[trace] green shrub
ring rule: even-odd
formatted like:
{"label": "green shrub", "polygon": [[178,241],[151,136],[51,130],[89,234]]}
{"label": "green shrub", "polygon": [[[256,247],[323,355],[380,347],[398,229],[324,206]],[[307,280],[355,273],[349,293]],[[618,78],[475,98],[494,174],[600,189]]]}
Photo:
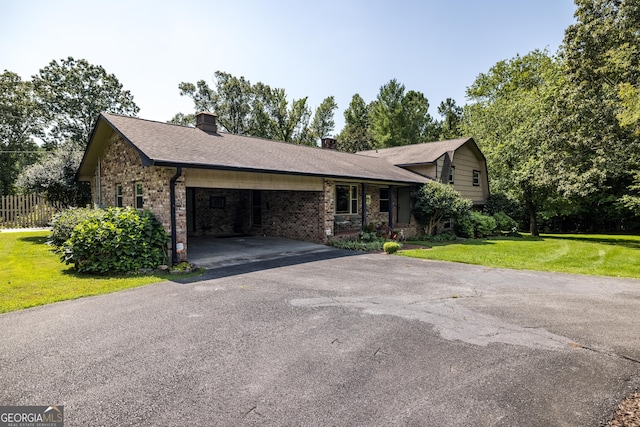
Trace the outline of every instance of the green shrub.
{"label": "green shrub", "polygon": [[329,241],[329,246],[335,247],[341,249],[350,250],[365,251],[369,252],[374,251],[381,251],[383,248],[384,241],[378,240],[367,242],[358,240],[348,239],[334,239]]}
{"label": "green shrub", "polygon": [[437,225],[446,218],[450,218],[456,221],[461,217],[466,216],[472,207],[472,200],[464,199],[451,185],[439,183],[434,181],[430,181],[422,186],[419,190],[412,194],[414,205],[412,211],[418,223],[423,227],[427,235],[433,235]]}
{"label": "green shrub", "polygon": [[459,217],[456,226],[457,233],[462,237],[475,238],[482,238],[493,234],[496,229],[496,220],[492,217],[479,212],[471,211]]}
{"label": "green shrub", "polygon": [[470,238],[475,237],[475,225],[471,211],[467,211],[458,216],[456,220],[454,228],[455,234],[461,237]]}
{"label": "green shrub", "polygon": [[365,242],[374,242],[380,239],[375,231],[370,232],[366,231],[363,230],[358,233],[358,237],[360,241]]}
{"label": "green shrub", "polygon": [[422,236],[416,239],[411,239],[414,240],[419,241],[440,242],[444,242],[453,241],[457,240],[457,236],[451,231],[447,231],[436,235],[429,236],[429,235]]}
{"label": "green shrub", "polygon": [[90,208],[69,208],[55,215],[52,220],[52,229],[50,234],[48,237],[48,243],[55,247],[58,251],[63,246],[64,242],[70,238],[75,227],[93,215],[101,215],[103,211]]}
{"label": "green shrub", "polygon": [[517,230],[517,222],[513,219],[503,212],[498,212],[493,215],[493,217],[496,222],[496,230],[504,232],[509,232],[509,233],[513,232]]}
{"label": "green shrub", "polygon": [[483,238],[488,236],[494,234],[496,227],[496,221],[493,217],[483,214],[479,212],[471,212],[475,223],[475,238]]}
{"label": "green shrub", "polygon": [[109,208],[98,213],[89,215],[85,220],[76,226],[68,240],[64,243],[62,259],[68,264],[72,262],[78,272],[103,274],[108,273],[114,273],[137,272],[141,269],[156,267],[167,262],[167,247],[168,237],[163,227],[150,211],[139,212],[132,208]]}
{"label": "green shrub", "polygon": [[397,252],[400,247],[400,245],[396,242],[385,242],[383,246],[383,250],[388,254],[392,254],[396,252]]}

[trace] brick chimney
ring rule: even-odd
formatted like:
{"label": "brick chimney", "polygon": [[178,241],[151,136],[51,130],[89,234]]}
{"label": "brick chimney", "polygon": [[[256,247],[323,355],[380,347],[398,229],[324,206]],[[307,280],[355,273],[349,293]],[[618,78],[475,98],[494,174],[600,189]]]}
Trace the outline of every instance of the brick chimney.
{"label": "brick chimney", "polygon": [[331,137],[325,137],[321,139],[321,145],[322,149],[337,150],[337,141],[335,138]]}
{"label": "brick chimney", "polygon": [[201,112],[196,115],[196,128],[208,133],[213,134],[217,134],[217,116],[215,113],[205,112]]}

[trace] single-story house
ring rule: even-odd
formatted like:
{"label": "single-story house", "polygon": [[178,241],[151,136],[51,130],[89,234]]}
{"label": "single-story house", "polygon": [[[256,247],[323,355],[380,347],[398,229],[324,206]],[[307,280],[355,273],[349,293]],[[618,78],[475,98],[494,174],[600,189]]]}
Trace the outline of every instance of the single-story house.
{"label": "single-story house", "polygon": [[[413,170],[374,153],[354,154],[335,151],[335,139],[323,139],[323,148],[304,146],[247,136],[218,132],[215,113],[199,113],[196,118],[196,127],[181,126],[102,112],[98,118],[77,174],[78,180],[91,182],[93,204],[100,206],[128,206],[151,210],[162,223],[171,237],[170,251],[173,262],[187,259],[188,241],[189,236],[217,236],[250,234],[282,237],[323,243],[333,236],[357,232],[367,223],[383,224],[410,235],[415,227],[411,214],[411,191],[434,178],[416,166]],[[486,181],[486,169],[480,163],[473,168],[480,169]],[[426,165],[432,156],[418,161]]]}

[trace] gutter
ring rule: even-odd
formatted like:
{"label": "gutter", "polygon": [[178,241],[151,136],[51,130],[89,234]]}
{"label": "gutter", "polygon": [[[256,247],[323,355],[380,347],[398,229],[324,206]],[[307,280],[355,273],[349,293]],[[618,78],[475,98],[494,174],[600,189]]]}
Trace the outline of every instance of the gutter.
{"label": "gutter", "polygon": [[172,260],[172,264],[174,265],[178,263],[178,259],[177,252],[176,248],[177,244],[176,215],[175,186],[177,180],[182,174],[182,167],[178,166],[176,169],[176,173],[170,180],[170,208],[171,238]]}

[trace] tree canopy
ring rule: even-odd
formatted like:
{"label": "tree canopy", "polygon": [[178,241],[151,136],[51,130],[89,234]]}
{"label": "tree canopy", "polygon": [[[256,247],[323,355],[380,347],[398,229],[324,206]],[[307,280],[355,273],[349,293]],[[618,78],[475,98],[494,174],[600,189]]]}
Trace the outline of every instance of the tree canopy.
{"label": "tree canopy", "polygon": [[0,195],[7,195],[15,192],[14,184],[21,170],[28,165],[36,161],[38,157],[37,152],[39,148],[31,136],[40,129],[40,124],[33,99],[31,82],[22,80],[18,74],[6,71],[0,75],[0,172]]}
{"label": "tree canopy", "polygon": [[428,112],[429,104],[423,93],[411,90],[405,93],[405,86],[393,78],[386,84],[382,86],[372,107],[370,117],[371,133],[375,148],[381,148],[414,144],[433,141],[438,139],[439,133],[438,125]]}
{"label": "tree canopy", "polygon": [[[307,97],[289,101],[284,89],[271,87],[260,82],[252,84],[243,77],[238,78],[222,71],[215,71],[215,87],[211,88],[203,79],[194,84],[186,82],[179,83],[180,94],[193,99],[195,112],[206,111],[215,112],[218,117],[218,122],[226,132],[260,137],[307,145],[317,145],[319,139],[333,131],[335,126],[333,115],[337,105],[333,96],[326,97],[316,110],[312,120],[311,110],[307,104]],[[170,122],[180,124],[194,124],[194,114],[177,113]]]}
{"label": "tree canopy", "polygon": [[354,153],[353,152],[368,150],[374,148],[370,125],[370,115],[371,105],[367,105],[362,97],[358,94],[354,94],[348,107],[344,112],[345,126],[337,137],[338,150]]}
{"label": "tree canopy", "polygon": [[[59,62],[55,60],[41,70],[29,80],[23,80],[15,73],[6,70],[0,77],[0,111],[1,163],[0,191],[5,195],[16,191],[16,183],[25,190],[41,192],[51,199],[69,203],[73,200],[87,201],[82,196],[87,194],[78,189],[75,182],[75,170],[85,148],[99,113],[104,111],[134,116],[139,110],[130,92],[126,90],[114,75],[106,72],[103,67],[90,64],[85,60],[70,57]],[[36,144],[37,139],[43,142],[42,148]]]}
{"label": "tree canopy", "polygon": [[32,77],[34,100],[44,123],[39,135],[47,146],[56,146],[67,140],[79,142],[86,146],[95,121],[100,111],[135,116],[139,110],[129,90],[125,90],[114,74],[108,74],[102,66],[91,64],[85,60],[69,57],[58,62],[54,60]]}
{"label": "tree canopy", "polygon": [[529,214],[530,232],[534,235],[538,235],[537,215],[551,194],[554,176],[550,169],[555,155],[548,145],[548,131],[546,119],[551,108],[550,98],[559,85],[558,63],[545,52],[535,51],[522,57],[518,56],[508,61],[500,61],[486,73],[481,74],[467,90],[467,96],[473,102],[467,106],[465,131],[477,139],[486,157],[493,191],[505,193],[525,206]]}

